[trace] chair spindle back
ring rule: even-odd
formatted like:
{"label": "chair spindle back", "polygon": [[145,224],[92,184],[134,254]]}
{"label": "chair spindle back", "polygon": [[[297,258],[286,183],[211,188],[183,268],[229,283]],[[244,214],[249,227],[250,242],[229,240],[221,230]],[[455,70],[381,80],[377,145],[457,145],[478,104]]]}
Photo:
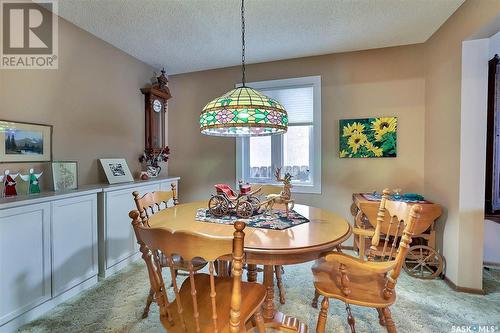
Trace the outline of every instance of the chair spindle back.
{"label": "chair spindle back", "polygon": [[[390,189],[384,189],[377,215],[377,222],[371,242],[370,248],[368,252],[368,261],[388,261],[393,260],[396,256],[398,248],[405,226],[405,222],[408,223],[410,218],[410,211],[412,206],[404,202],[390,200]],[[413,223],[413,229],[418,222],[416,219]],[[385,218],[387,214],[389,218]],[[382,245],[380,241],[382,238]]]}
{"label": "chair spindle back", "polygon": [[133,191],[134,200],[136,204],[137,209],[140,213],[140,217],[143,223],[147,223],[148,218],[152,215],[161,210],[167,207],[168,202],[172,200],[174,205],[178,205],[178,202],[176,185],[172,183],[171,186],[171,191],[159,191],[146,193],[141,198],[138,191]]}
{"label": "chair spindle back", "polygon": [[[368,261],[394,261],[393,268],[387,277],[386,286],[384,290],[384,297],[388,299],[392,295],[397,279],[398,278],[413,235],[422,211],[422,206],[417,204],[411,205],[407,203],[398,201],[393,201],[389,199],[390,189],[384,189],[377,217],[377,223],[372,240],[368,255]],[[381,251],[380,249],[380,238],[383,237],[383,243]],[[386,214],[389,214],[389,223],[385,218]]]}
{"label": "chair spindle back", "polygon": [[[219,319],[217,315],[215,272],[214,263],[216,259],[232,254],[232,286],[229,318],[230,332],[235,333],[241,330],[240,308],[241,304],[241,279],[244,257],[244,233],[245,223],[240,221],[235,222],[234,226],[235,230],[233,237],[214,237],[188,232],[173,232],[166,228],[150,228],[143,224],[139,211],[131,211],[130,215],[134,229],[141,246],[141,251],[148,267],[148,272],[152,287],[159,300],[161,319],[167,321],[171,324],[178,320],[184,332],[200,332],[200,327],[208,323],[200,323],[199,302],[206,302],[211,304],[212,315],[210,319],[213,327],[213,332],[220,332],[222,328],[219,324]],[[169,313],[168,308],[169,303],[163,281],[160,260],[160,253],[164,255],[169,263],[175,298],[177,314]],[[188,262],[189,272],[189,277],[183,284],[189,283],[190,287],[187,296],[184,288],[178,286],[175,276],[172,258],[173,255],[178,255]],[[204,286],[197,286],[192,261],[196,257],[202,257],[209,262],[209,275],[206,281],[200,279]],[[209,299],[197,299],[197,287],[205,287],[210,287]],[[192,309],[185,309],[186,304],[190,304]],[[192,314],[192,318],[186,318],[188,314]]]}
{"label": "chair spindle back", "polygon": [[391,201],[388,201],[386,207],[387,211],[391,214],[391,218],[396,218],[403,223],[405,222],[404,227],[395,259],[395,263],[392,270],[388,274],[385,287],[383,293],[384,297],[388,299],[392,296],[396,283],[397,279],[399,276],[406,256],[408,252],[417,223],[420,218],[420,215],[422,211],[422,206],[418,204],[410,205],[403,203]]}

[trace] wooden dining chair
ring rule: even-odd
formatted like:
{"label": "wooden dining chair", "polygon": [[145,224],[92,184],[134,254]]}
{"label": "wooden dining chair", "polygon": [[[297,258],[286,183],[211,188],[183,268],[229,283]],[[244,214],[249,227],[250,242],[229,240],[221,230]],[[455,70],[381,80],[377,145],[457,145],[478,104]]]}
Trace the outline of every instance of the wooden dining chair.
{"label": "wooden dining chair", "polygon": [[[274,271],[276,278],[277,287],[278,287],[280,303],[285,305],[285,290],[283,280],[284,269],[282,265],[274,265]],[[265,200],[265,196],[272,194],[279,194],[282,190],[282,186],[275,185],[261,184],[251,184],[253,190],[254,189],[261,188],[261,201]],[[256,281],[257,276],[257,272],[263,272],[263,269],[258,269],[256,265],[249,264],[251,265],[247,265],[247,277],[248,281]]]}
{"label": "wooden dining chair", "polygon": [[[385,210],[386,201],[390,198],[391,192],[389,189],[384,189],[382,193],[381,201],[378,208],[377,214],[377,218],[375,226],[371,226],[369,222],[360,209],[354,219],[354,225],[353,232],[355,240],[357,244],[357,250],[360,261],[368,260],[373,261],[375,257],[381,257],[384,250],[385,250],[384,245],[387,246],[391,239],[394,240],[391,235],[383,234],[390,227],[391,217],[386,215]],[[399,230],[399,236],[401,236],[402,230]]]}
{"label": "wooden dining chair", "polygon": [[[168,204],[171,200],[174,205],[178,205],[177,192],[175,184],[171,184],[171,191],[161,191],[146,193],[141,197],[137,191],[133,192],[134,200],[138,211],[139,211],[141,223],[148,226],[148,218],[160,210],[168,208]],[[174,272],[176,277],[179,270],[184,271],[189,271],[189,267],[182,257],[174,254],[173,258]],[[145,307],[143,313],[142,318],[147,318],[151,304],[154,300],[154,291],[151,289],[147,298]],[[200,258],[195,258],[193,261],[193,267],[196,272],[206,266],[206,261]],[[160,264],[164,267],[170,267],[169,263],[164,256],[160,254]]]}
{"label": "wooden dining chair", "polygon": [[[143,224],[138,211],[133,211],[129,214],[132,219],[132,224],[138,240],[142,257],[146,263],[151,286],[153,290],[160,309],[160,320],[165,329],[171,333],[184,332],[222,332],[241,333],[256,326],[259,333],[265,333],[264,321],[261,312],[261,306],[265,298],[266,290],[263,285],[257,283],[241,282],[244,257],[244,232],[245,224],[239,220],[233,224],[235,229],[233,237],[214,237],[188,232],[173,232],[166,227],[155,227],[151,228]],[[183,257],[189,268],[189,275],[179,289],[176,281],[173,262],[173,254]],[[169,301],[163,279],[160,253],[164,255],[170,264],[170,271],[175,295],[175,299]],[[232,275],[228,277],[215,276],[214,262],[221,257],[232,260]],[[201,273],[195,273],[193,259],[202,256],[209,262],[209,274]]]}
{"label": "wooden dining chair", "polygon": [[[346,304],[347,320],[352,332],[355,333],[355,321],[351,311],[350,304],[374,308],[378,311],[379,323],[386,328],[389,333],[396,333],[396,328],[389,309],[396,299],[395,287],[417,222],[423,207],[417,204],[411,206],[406,203],[388,200],[390,192],[387,188],[383,193],[377,216],[377,224],[375,230],[371,231],[354,228],[354,233],[363,234],[363,237],[371,237],[371,245],[367,252],[367,260],[362,256],[364,252],[360,251],[360,259],[340,252],[330,252],[320,259],[316,261],[312,268],[315,288],[315,296],[312,306],[317,307],[318,298],[321,294],[323,298],[317,324],[316,333],[324,333],[329,305],[329,298],[334,298],[342,301]],[[387,213],[390,218],[387,222],[383,220]],[[385,232],[381,239],[381,230]]]}

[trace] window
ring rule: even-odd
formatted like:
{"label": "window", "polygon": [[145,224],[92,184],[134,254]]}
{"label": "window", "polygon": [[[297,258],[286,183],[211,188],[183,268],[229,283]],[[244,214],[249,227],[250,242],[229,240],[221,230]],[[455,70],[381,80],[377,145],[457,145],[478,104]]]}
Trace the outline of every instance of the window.
{"label": "window", "polygon": [[266,95],[279,101],[287,110],[289,119],[288,132],[283,135],[243,138],[237,138],[237,153],[236,170],[237,180],[253,183],[276,183],[274,176],[274,168],[282,167],[282,174],[288,172],[292,175],[293,191],[304,193],[321,193],[321,78],[317,76],[298,78],[248,83],[250,87],[257,89]]}

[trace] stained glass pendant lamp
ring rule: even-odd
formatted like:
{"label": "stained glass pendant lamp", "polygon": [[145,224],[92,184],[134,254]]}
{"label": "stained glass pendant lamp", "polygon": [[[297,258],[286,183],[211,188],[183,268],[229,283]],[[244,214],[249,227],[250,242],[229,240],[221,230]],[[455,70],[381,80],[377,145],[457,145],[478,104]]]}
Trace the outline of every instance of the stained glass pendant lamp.
{"label": "stained glass pendant lamp", "polygon": [[214,136],[236,137],[255,136],[260,136],[287,133],[288,116],[284,107],[277,101],[264,95],[258,91],[246,86],[245,81],[245,30],[244,7],[244,0],[242,0],[241,9],[242,31],[242,85],[209,102],[203,109],[200,116],[200,130],[202,134]]}

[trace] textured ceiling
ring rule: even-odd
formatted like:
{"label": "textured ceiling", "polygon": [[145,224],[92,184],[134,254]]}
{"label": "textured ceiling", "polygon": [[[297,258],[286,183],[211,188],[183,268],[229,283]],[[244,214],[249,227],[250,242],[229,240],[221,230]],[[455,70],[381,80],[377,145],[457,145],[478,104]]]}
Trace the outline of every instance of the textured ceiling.
{"label": "textured ceiling", "polygon": [[[465,0],[246,0],[247,62],[252,63],[340,52],[418,43],[426,41]],[[59,4],[59,15],[73,23],[137,58],[157,68],[164,66],[169,74],[174,74],[237,65],[241,59],[240,0],[61,0]]]}

